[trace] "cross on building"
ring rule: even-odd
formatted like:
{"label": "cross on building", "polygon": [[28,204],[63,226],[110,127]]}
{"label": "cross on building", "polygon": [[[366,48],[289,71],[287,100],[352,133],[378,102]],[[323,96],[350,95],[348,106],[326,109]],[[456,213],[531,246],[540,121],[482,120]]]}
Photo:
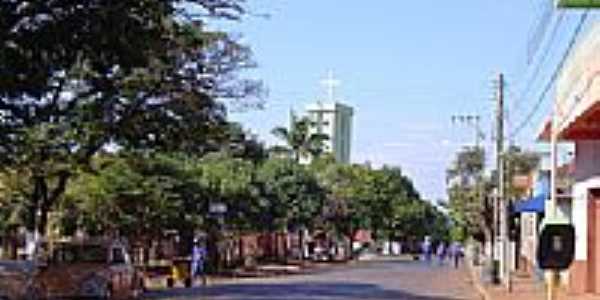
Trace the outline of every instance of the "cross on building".
{"label": "cross on building", "polygon": [[336,101],[335,96],[335,92],[336,88],[340,86],[342,81],[335,79],[333,71],[329,71],[327,78],[321,81],[322,85],[327,89],[327,93],[328,97],[327,101],[332,103]]}
{"label": "cross on building", "polygon": [[[339,103],[335,95],[336,89],[341,85],[341,81],[335,78],[333,71],[329,71],[327,77],[320,82],[326,89],[327,98],[320,97],[316,102],[307,106],[306,111],[306,115],[310,122],[309,132],[327,135],[328,139],[323,142],[323,151],[332,155],[338,162],[349,164],[350,162],[352,132],[353,122],[352,122],[354,111],[352,107]],[[309,164],[313,157],[306,157],[300,162]]]}

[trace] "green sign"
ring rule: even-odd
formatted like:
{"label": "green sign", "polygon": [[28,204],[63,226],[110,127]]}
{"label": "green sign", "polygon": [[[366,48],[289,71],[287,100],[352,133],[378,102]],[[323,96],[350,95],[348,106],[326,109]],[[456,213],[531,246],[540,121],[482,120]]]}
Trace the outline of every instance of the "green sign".
{"label": "green sign", "polygon": [[600,0],[558,0],[557,5],[558,8],[600,8]]}

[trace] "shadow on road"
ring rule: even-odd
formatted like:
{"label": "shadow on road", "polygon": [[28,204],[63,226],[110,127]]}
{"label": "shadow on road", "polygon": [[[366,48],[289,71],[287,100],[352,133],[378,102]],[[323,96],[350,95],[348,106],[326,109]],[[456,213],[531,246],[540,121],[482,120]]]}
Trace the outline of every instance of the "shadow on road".
{"label": "shadow on road", "polygon": [[253,299],[276,300],[280,299],[291,300],[314,300],[331,299],[335,300],[339,299],[356,300],[360,299],[395,300],[466,300],[464,299],[432,296],[427,296],[417,295],[401,291],[382,289],[380,286],[372,284],[350,283],[320,283],[271,284],[235,284],[222,286],[188,289],[175,289],[160,293],[149,294],[145,299],[222,299],[249,300]]}

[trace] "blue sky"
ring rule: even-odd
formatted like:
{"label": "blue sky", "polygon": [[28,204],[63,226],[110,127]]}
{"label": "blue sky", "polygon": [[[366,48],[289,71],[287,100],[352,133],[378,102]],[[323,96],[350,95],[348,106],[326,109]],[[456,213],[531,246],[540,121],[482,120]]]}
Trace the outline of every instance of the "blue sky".
{"label": "blue sky", "polygon": [[[417,1],[391,0],[367,1],[317,0],[249,0],[253,13],[271,13],[271,19],[249,18],[233,27],[253,49],[259,66],[251,75],[264,80],[270,90],[265,110],[231,114],[232,118],[241,122],[269,144],[275,142],[269,131],[274,127],[287,124],[289,108],[300,110],[326,93],[320,83],[330,69],[343,82],[337,93],[343,101],[355,108],[352,160],[359,163],[368,160],[377,165],[385,164],[399,166],[412,177],[422,195],[433,200],[445,198],[445,171],[457,150],[473,141],[474,131],[466,126],[453,126],[450,119],[453,114],[480,114],[483,120],[483,127],[490,141],[491,120],[494,112],[492,80],[499,71],[507,72],[509,109],[519,102],[515,111],[509,111],[509,122],[518,124],[532,108],[536,100],[536,87],[521,99],[524,84],[534,68],[525,63],[527,43],[531,31],[542,12],[540,0],[462,0],[456,1],[422,0]],[[550,65],[561,55],[577,14],[567,15],[559,27],[556,40],[543,43],[540,48],[549,53],[543,66]],[[549,102],[545,101],[530,123],[516,139],[531,147],[534,133],[548,110]],[[551,71],[551,67],[544,67],[535,81],[542,86]]]}

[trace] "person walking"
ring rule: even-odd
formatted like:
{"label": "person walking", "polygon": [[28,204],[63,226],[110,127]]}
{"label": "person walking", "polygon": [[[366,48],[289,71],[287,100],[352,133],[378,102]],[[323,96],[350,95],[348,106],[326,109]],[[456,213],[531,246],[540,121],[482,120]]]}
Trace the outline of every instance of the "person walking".
{"label": "person walking", "polygon": [[426,237],[421,246],[423,255],[425,260],[427,263],[431,263],[432,253],[432,247],[430,239],[427,237]]}
{"label": "person walking", "polygon": [[446,250],[445,243],[442,241],[440,241],[438,246],[437,249],[437,255],[439,260],[439,264],[442,265],[444,264],[445,254],[446,256]]}
{"label": "person walking", "polygon": [[206,285],[206,279],[204,267],[207,254],[206,248],[202,245],[198,239],[195,239],[192,251],[191,272],[192,283],[196,278],[201,277],[203,285]]}
{"label": "person walking", "polygon": [[450,250],[450,254],[452,257],[454,263],[454,267],[457,269],[459,267],[461,258],[462,258],[462,250],[461,246],[459,242],[453,242]]}

